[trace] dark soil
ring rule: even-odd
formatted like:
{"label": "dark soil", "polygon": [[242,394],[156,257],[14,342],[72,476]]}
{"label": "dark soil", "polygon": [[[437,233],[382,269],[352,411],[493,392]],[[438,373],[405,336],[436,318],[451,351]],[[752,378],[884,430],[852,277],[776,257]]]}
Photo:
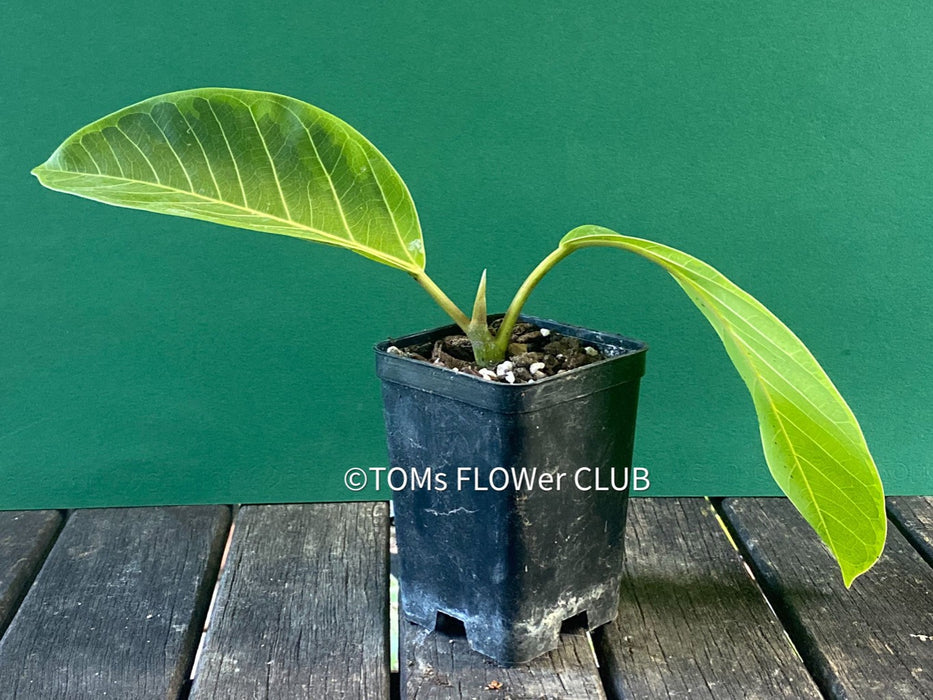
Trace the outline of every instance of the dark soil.
{"label": "dark soil", "polygon": [[[463,334],[447,336],[434,342],[400,348],[393,346],[389,348],[388,352],[437,365],[442,365],[452,370],[503,383],[522,383],[546,378],[607,358],[598,348],[574,338],[527,323],[519,322],[514,327],[505,362],[487,369],[478,367],[473,360],[473,353],[470,341]],[[493,334],[498,330],[499,320],[489,324]]]}

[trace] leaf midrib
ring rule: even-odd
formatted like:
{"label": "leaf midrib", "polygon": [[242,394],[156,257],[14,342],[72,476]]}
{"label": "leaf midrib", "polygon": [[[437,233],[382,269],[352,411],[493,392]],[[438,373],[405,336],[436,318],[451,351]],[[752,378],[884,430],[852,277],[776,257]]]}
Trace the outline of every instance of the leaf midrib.
{"label": "leaf midrib", "polygon": [[[754,370],[754,365],[741,340],[730,327],[728,320],[717,311],[714,304],[708,304],[715,299],[698,287],[696,283],[683,273],[680,277],[700,296],[707,302],[707,308],[719,321],[723,330],[731,339],[735,348],[742,354],[747,365],[752,368],[752,373],[761,394],[775,415],[778,436],[784,443],[793,461],[792,469],[797,471],[814,507],[819,524],[831,550],[836,551],[835,542],[831,536],[822,511],[817,504],[813,490],[798,457],[781,418],[776,411],[776,405],[768,389],[764,384],[759,373]],[[608,236],[597,236],[600,240],[629,250],[638,254],[645,254],[663,267],[667,267],[666,262],[679,269],[681,266],[654,251],[640,248],[628,242],[621,236],[619,241],[614,241]]]}
{"label": "leaf midrib", "polygon": [[[752,368],[753,375],[775,418],[778,425],[778,433],[792,456],[794,469],[799,473],[804,486],[809,495],[830,549],[836,552],[836,546],[825,520],[822,510],[818,505],[812,488],[785,426],[781,416],[770,392],[760,373],[754,370],[754,364],[749,354],[745,349],[741,340],[730,327],[728,320],[724,317],[713,307],[708,307],[710,311],[720,322],[725,333],[729,335],[735,346],[744,357],[748,366]],[[684,278],[698,294],[708,301],[712,298],[701,289],[691,280]],[[859,537],[860,542],[867,544]]]}
{"label": "leaf midrib", "polygon": [[[692,276],[699,276],[702,280],[715,286],[732,296],[737,297],[736,290],[726,286],[718,279],[702,276],[696,271],[656,251],[663,246],[643,239],[624,237],[619,234],[618,238],[643,242],[652,246],[655,250],[631,246],[630,250],[645,252],[661,261],[682,271],[684,279],[696,287],[696,282],[692,281]],[[782,380],[832,424],[852,428],[858,425],[848,405],[843,403],[846,412],[844,423],[829,416],[804,393],[796,389],[795,385],[781,372],[773,367],[761,354],[754,350],[750,343],[745,342],[749,349]],[[705,299],[712,299],[718,304],[728,309],[768,346],[782,353],[783,348],[727,303],[717,297],[706,295]],[[818,373],[811,367],[797,363],[819,385],[828,384],[838,397],[838,391],[827,375]],[[618,242],[611,237],[602,235],[587,237],[590,241],[596,239],[614,244]],[[791,335],[796,338],[795,334],[772,313],[770,319],[779,325]],[[801,340],[801,346],[806,350],[808,359],[817,364],[811,353],[807,350]],[[859,430],[857,436],[864,444],[864,437]],[[575,240],[586,240],[582,237]]]}
{"label": "leaf midrib", "polygon": [[87,173],[51,168],[44,165],[34,168],[33,173],[38,176],[41,172],[58,173],[65,175],[111,180],[129,184],[136,184],[191,196],[209,203],[217,204],[247,213],[251,215],[279,222],[287,226],[310,232],[332,244],[372,256],[389,265],[413,274],[420,272],[420,268],[401,259],[387,256],[379,250],[334,235],[300,222],[289,219],[284,219],[276,215],[208,196],[195,192],[176,188],[159,183],[96,173]]}
{"label": "leaf midrib", "polygon": [[[709,301],[718,301],[708,294],[691,279],[687,275],[683,275],[684,281],[690,285],[693,290],[707,302],[707,308],[719,320],[724,332],[728,334],[734,345],[744,357],[747,364],[752,370],[756,383],[769,406],[776,420],[778,429],[777,433],[786,446],[793,459],[793,467],[799,474],[806,490],[809,495],[830,549],[835,552],[836,545],[826,522],[823,510],[819,507],[812,487],[801,462],[802,458],[793,447],[793,442],[785,425],[785,419],[793,424],[778,408],[765,376],[754,369],[755,365],[748,351],[746,343],[736,334],[728,320]],[[864,539],[830,512],[825,515],[831,517],[845,527],[858,541],[869,549],[873,543]],[[829,458],[851,477],[852,475],[841,461],[816,443]],[[653,251],[651,255],[660,261],[667,262],[680,269],[687,269],[682,265]],[[810,462],[806,460],[814,469],[825,477],[825,473]],[[837,488],[836,491],[847,496],[843,490]],[[859,512],[864,513],[855,503]]]}

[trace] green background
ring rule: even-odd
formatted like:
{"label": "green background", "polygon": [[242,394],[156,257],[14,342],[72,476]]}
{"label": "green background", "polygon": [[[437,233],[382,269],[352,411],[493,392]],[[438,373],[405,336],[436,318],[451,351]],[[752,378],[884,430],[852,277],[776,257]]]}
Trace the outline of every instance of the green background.
{"label": "green background", "polygon": [[[673,245],[708,261],[771,308],[811,347],[858,416],[890,493],[932,493],[930,379],[933,195],[933,6],[923,2],[749,3],[476,3],[432,9],[413,2],[150,3],[15,3],[4,10],[0,155],[0,508],[223,502],[338,500],[356,497],[342,486],[346,468],[384,466],[386,458],[371,345],[379,339],[446,323],[429,298],[405,275],[341,250],[187,220],[113,208],[46,191],[28,174],[72,131],[112,111],[155,94],[198,86],[244,87],[284,93],[318,105],[352,123],[384,152],[406,180],[421,214],[431,275],[462,307],[469,304],[482,268],[489,267],[490,309],[501,310],[527,272],[576,224],[596,223]],[[651,344],[634,462],[651,470],[651,495],[776,494],[763,462],[752,404],[711,329],[671,279],[650,264],[617,251],[593,250],[569,258],[542,283],[527,307],[529,313],[640,337]]]}

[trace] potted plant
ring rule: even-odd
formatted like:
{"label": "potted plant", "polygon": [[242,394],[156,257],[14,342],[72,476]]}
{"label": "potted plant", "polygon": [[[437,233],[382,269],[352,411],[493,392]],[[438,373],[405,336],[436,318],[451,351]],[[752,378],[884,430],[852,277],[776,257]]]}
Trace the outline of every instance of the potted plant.
{"label": "potted plant", "polygon": [[[709,320],[750,392],[758,415],[764,455],[774,479],[836,557],[846,586],[875,563],[884,545],[886,522],[881,481],[854,415],[810,352],[771,312],[707,264],[671,247],[587,224],[570,231],[530,274],[503,315],[491,326],[486,314],[484,273],[469,317],[428,277],[419,218],[405,184],[383,155],[352,127],[316,107],[282,95],[233,89],[198,89],[157,96],[113,113],[75,132],[34,173],[45,187],[117,205],[194,218],[339,246],[409,274],[453,320],[454,327],[377,346],[378,371],[383,378],[391,456],[396,467],[465,469],[488,480],[512,467],[539,467],[553,479],[558,468],[629,467],[637,385],[644,361],[643,343],[539,320],[526,333],[562,332],[604,359],[543,379],[535,362],[521,368],[532,381],[522,383],[505,357],[510,350],[529,355],[528,344],[513,336],[524,303],[540,279],[563,258],[584,247],[609,247],[636,253],[665,268]],[[405,489],[396,494],[403,560],[402,579],[403,608],[415,621],[432,626],[435,609],[459,614],[474,626],[473,645],[505,662],[521,661],[544,650],[555,623],[582,605],[592,625],[607,621],[615,613],[626,490],[595,491],[587,481],[565,491],[565,501],[548,500],[545,488],[519,489]],[[452,334],[461,330],[478,375],[417,362],[418,347]],[[431,531],[466,556],[440,556],[417,549]],[[564,571],[594,569],[576,593],[565,586]],[[550,566],[531,550],[535,540],[564,565]],[[456,569],[452,578],[430,591],[432,575]],[[538,570],[526,577],[521,554],[538,559]],[[565,520],[561,509],[590,508]],[[485,593],[471,584],[484,579],[494,587]],[[457,490],[473,501],[451,500]],[[559,554],[552,549],[562,541],[569,545]]]}
{"label": "potted plant", "polygon": [[[444,358],[444,339],[456,343],[456,325],[377,344],[377,372],[382,380],[390,462],[398,476],[393,487],[403,609],[406,618],[433,630],[439,612],[462,621],[470,646],[504,664],[527,661],[557,646],[562,621],[584,614],[591,630],[616,618],[623,566],[624,535],[639,382],[645,366],[645,343],[534,318],[515,325],[512,358],[477,377],[462,366],[451,369],[400,356],[399,346]],[[520,382],[512,373],[530,374],[529,366],[538,370],[532,382]],[[547,365],[557,371],[544,377]]]}

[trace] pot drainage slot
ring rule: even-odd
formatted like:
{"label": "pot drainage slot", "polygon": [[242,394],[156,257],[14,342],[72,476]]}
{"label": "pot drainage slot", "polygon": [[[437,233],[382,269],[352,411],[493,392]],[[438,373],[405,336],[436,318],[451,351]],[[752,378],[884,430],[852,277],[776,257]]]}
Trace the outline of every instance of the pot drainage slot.
{"label": "pot drainage slot", "polygon": [[438,611],[436,617],[435,630],[444,634],[450,637],[466,638],[466,632],[464,623],[459,619],[444,612]]}
{"label": "pot drainage slot", "polygon": [[587,613],[584,611],[565,619],[562,623],[560,630],[561,634],[570,634],[580,630],[589,630]]}

